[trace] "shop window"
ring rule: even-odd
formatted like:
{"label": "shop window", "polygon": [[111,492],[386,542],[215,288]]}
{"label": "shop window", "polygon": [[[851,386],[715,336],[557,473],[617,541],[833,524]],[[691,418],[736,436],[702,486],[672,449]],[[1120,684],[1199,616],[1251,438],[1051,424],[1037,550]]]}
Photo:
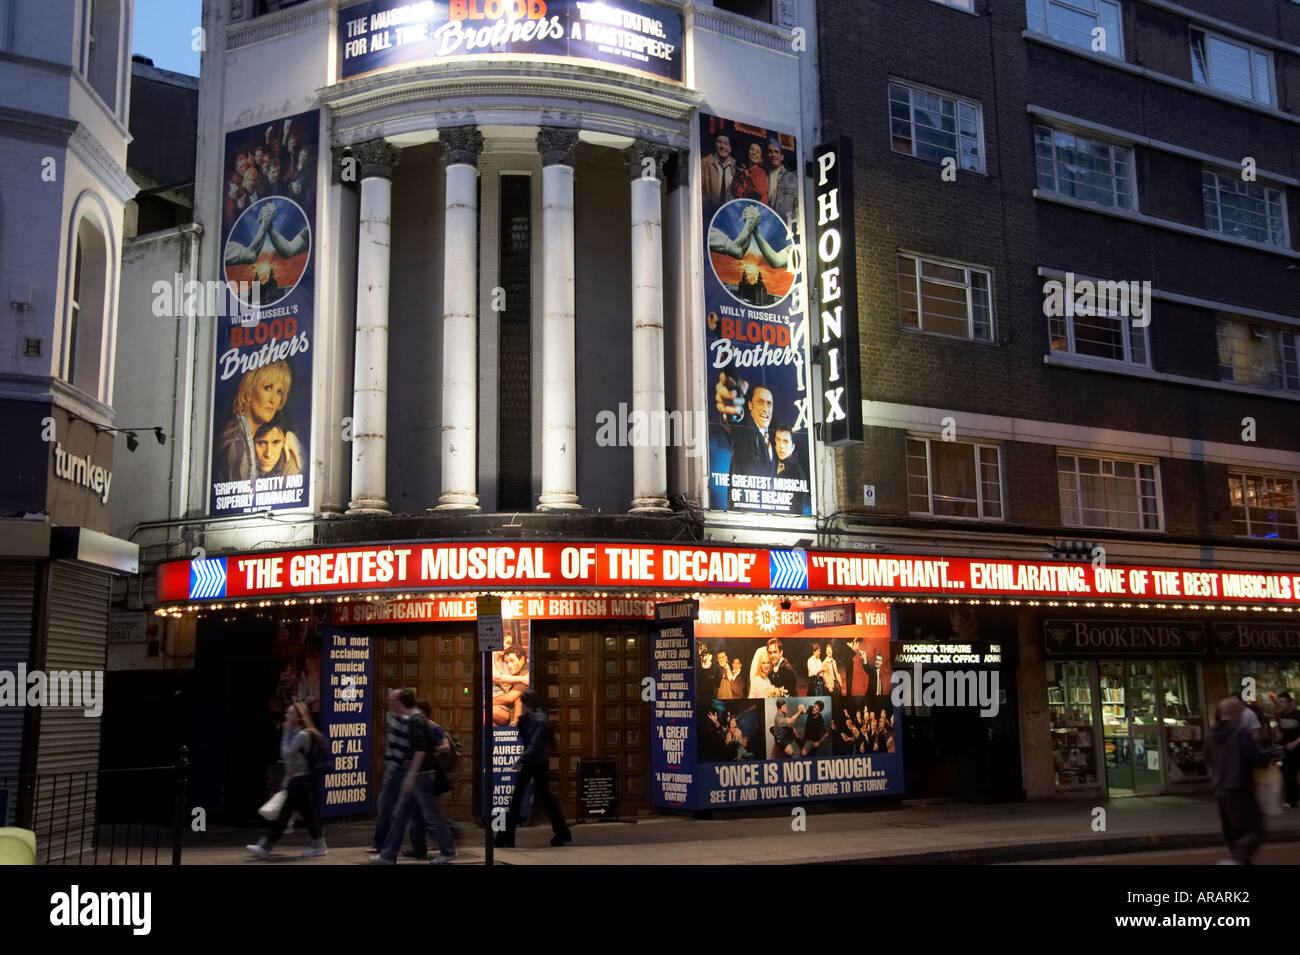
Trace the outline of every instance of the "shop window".
{"label": "shop window", "polygon": [[1202,173],[1203,206],[1205,229],[1258,244],[1285,247],[1289,245],[1284,194],[1280,190],[1267,187],[1258,183],[1242,181],[1235,176],[1221,175],[1207,170]]}
{"label": "shop window", "polygon": [[1241,472],[1229,474],[1230,496],[1236,535],[1257,539],[1299,540],[1300,516],[1297,511],[1297,482],[1294,478]]}
{"label": "shop window", "polygon": [[773,23],[773,0],[715,0],[714,4],[718,9],[737,14],[767,23]]}
{"label": "shop window", "polygon": [[1197,664],[1189,661],[1161,661],[1161,687],[1166,739],[1166,757],[1170,781],[1202,778],[1208,775],[1204,744],[1205,715]]}
{"label": "shop window", "polygon": [[1035,127],[1035,152],[1038,189],[1107,207],[1132,210],[1136,208],[1133,180],[1133,151],[1130,147],[1117,145],[1040,125]]}
{"label": "shop window", "polygon": [[1082,662],[1047,662],[1046,667],[1055,783],[1058,789],[1097,785],[1098,781],[1096,740],[1094,736],[1092,694],[1089,666]]}
{"label": "shop window", "polygon": [[1269,695],[1287,691],[1295,698],[1300,698],[1300,660],[1230,660],[1225,667],[1228,691],[1238,691],[1246,685],[1243,681],[1248,678],[1254,681],[1256,702],[1263,714],[1265,722],[1275,718],[1275,707]]}
{"label": "shop window", "polygon": [[911,513],[942,517],[978,519],[1003,519],[1003,510],[998,447],[989,445],[977,445],[933,440],[926,438],[908,438],[906,443],[909,507]]}
{"label": "shop window", "polygon": [[1198,28],[1190,28],[1190,38],[1193,79],[1197,84],[1207,86],[1228,94],[1269,106],[1274,105],[1272,56],[1269,51],[1207,32]]}
{"label": "shop window", "polygon": [[991,275],[989,271],[954,263],[903,254],[898,256],[898,278],[900,321],[903,326],[934,334],[971,340],[991,342],[993,338],[993,324],[991,298]]}
{"label": "shop window", "polygon": [[1268,390],[1300,392],[1300,363],[1297,352],[1297,334],[1293,331],[1273,328],[1257,323],[1222,319],[1217,322],[1217,340],[1219,356],[1219,380]]}
{"label": "shop window", "polygon": [[1159,498],[1157,463],[1128,460],[1099,458],[1073,454],[1059,454],[1058,459],[1058,478],[1062,524],[1069,526],[1159,531],[1163,528]]}
{"label": "shop window", "polygon": [[1078,48],[1123,59],[1123,49],[1120,4],[1114,0],[1026,0],[1028,28]]}
{"label": "shop window", "polygon": [[944,94],[895,82],[888,85],[892,150],[939,166],[947,158],[956,159],[961,169],[981,173],[985,171],[981,106],[975,103]]}

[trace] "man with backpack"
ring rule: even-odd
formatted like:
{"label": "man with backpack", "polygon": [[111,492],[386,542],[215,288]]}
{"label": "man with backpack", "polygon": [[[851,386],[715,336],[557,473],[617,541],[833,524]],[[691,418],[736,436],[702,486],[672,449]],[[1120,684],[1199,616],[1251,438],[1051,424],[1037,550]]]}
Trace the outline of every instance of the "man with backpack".
{"label": "man with backpack", "polygon": [[[411,754],[408,723],[410,715],[416,711],[415,692],[409,689],[391,691],[388,698],[388,732],[384,773],[381,784],[375,831],[368,852],[371,856],[378,856],[389,836],[395,808],[400,796],[401,783],[409,766]],[[403,854],[422,859],[427,853],[424,822],[418,804],[412,807],[410,828],[412,847]]]}
{"label": "man with backpack", "polygon": [[561,846],[572,841],[572,834],[557,802],[548,785],[550,731],[545,712],[541,707],[538,695],[531,690],[520,696],[523,714],[518,725],[520,740],[526,747],[515,767],[517,773],[506,824],[506,831],[498,834],[495,841],[496,847],[513,848],[520,807],[525,790],[531,780],[534,785],[534,804],[546,806],[553,831],[551,846]]}
{"label": "man with backpack", "polygon": [[407,721],[411,758],[401,783],[400,795],[386,842],[375,861],[384,864],[395,864],[407,823],[417,806],[431,838],[436,838],[440,852],[429,864],[445,864],[454,860],[456,851],[450,827],[437,806],[437,795],[450,788],[443,767],[455,757],[449,733],[425,715],[427,704],[411,713]]}

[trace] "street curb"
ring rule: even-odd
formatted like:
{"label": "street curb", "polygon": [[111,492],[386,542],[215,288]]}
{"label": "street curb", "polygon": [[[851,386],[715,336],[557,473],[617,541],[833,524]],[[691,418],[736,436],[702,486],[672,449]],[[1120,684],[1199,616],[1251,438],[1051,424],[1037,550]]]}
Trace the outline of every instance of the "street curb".
{"label": "street curb", "polygon": [[[831,860],[833,864],[874,865],[991,864],[1009,862],[1055,860],[1065,863],[1072,857],[1110,855],[1223,846],[1223,836],[1218,833],[1193,833],[1111,837],[1096,840],[1060,841],[893,855]],[[1266,835],[1264,844],[1300,842],[1300,831],[1288,831]]]}

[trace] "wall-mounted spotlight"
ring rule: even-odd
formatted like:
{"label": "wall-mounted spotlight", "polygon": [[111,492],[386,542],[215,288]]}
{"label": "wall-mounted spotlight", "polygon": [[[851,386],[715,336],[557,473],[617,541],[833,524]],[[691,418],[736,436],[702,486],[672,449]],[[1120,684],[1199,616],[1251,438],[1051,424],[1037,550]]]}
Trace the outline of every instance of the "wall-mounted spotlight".
{"label": "wall-mounted spotlight", "polygon": [[126,434],[128,451],[133,453],[138,448],[139,444],[137,432],[152,430],[159,445],[166,445],[166,434],[161,426],[145,426],[143,427],[121,428],[96,428],[101,433],[121,433]]}

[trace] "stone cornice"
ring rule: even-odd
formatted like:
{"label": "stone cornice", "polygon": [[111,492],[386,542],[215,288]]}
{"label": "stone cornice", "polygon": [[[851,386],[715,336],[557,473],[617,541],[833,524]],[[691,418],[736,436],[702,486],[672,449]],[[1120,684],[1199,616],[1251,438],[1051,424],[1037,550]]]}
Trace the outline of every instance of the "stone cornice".
{"label": "stone cornice", "polygon": [[84,125],[79,124],[69,141],[69,148],[96,176],[110,191],[117,201],[125,203],[137,194],[139,187],[123,167],[119,165],[96,138],[89,133]]}
{"label": "stone cornice", "polygon": [[284,37],[324,23],[332,23],[334,19],[333,4],[328,0],[316,0],[316,2],[302,5],[248,19],[237,20],[227,27],[226,50],[231,51],[269,40]]}
{"label": "stone cornice", "polygon": [[103,427],[111,427],[114,415],[113,409],[59,378],[6,372],[0,372],[0,399],[40,402],[49,401],[89,423]]}
{"label": "stone cornice", "polygon": [[[688,28],[692,27],[789,55],[792,59],[798,56],[793,47],[793,36],[791,30],[768,24],[715,8],[690,5],[686,10]],[[783,18],[790,18],[793,8],[781,7],[780,12]]]}

